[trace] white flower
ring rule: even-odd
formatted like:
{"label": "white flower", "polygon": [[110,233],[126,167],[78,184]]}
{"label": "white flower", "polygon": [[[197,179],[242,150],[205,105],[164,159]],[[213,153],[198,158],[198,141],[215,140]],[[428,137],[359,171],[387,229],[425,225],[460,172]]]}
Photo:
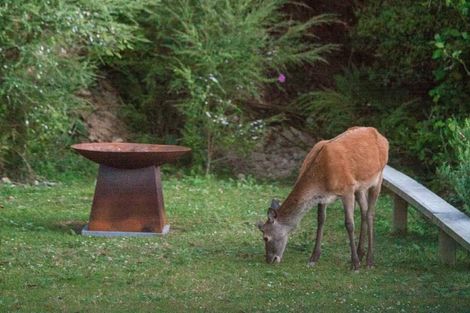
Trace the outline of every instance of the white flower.
{"label": "white flower", "polygon": [[213,74],[209,74],[209,79],[214,82],[217,83],[218,83],[218,81],[214,75]]}

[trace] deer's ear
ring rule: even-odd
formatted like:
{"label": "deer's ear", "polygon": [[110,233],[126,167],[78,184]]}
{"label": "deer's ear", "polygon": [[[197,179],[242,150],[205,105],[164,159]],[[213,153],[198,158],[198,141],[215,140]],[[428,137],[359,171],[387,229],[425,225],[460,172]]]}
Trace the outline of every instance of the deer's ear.
{"label": "deer's ear", "polygon": [[256,224],[256,226],[260,229],[258,230],[263,231],[263,229],[264,223],[262,221],[258,221]]}
{"label": "deer's ear", "polygon": [[268,211],[268,219],[269,223],[273,223],[274,221],[277,217],[277,211],[275,209],[271,208],[269,208]]}
{"label": "deer's ear", "polygon": [[280,203],[279,200],[275,199],[272,199],[271,206],[269,207],[275,210],[276,210],[280,207]]}

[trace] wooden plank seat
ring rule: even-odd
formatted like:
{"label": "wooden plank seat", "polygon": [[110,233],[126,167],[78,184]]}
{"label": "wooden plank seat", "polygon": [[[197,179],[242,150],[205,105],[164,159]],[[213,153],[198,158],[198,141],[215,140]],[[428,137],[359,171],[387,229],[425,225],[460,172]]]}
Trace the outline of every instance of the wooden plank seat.
{"label": "wooden plank seat", "polygon": [[406,175],[387,165],[384,170],[384,174],[383,185],[394,194],[393,230],[397,233],[405,233],[406,229],[408,204],[415,208],[440,228],[439,237],[439,253],[441,261],[447,264],[454,265],[456,261],[456,253],[457,243],[466,249],[470,251],[470,217],[463,213],[422,185]]}

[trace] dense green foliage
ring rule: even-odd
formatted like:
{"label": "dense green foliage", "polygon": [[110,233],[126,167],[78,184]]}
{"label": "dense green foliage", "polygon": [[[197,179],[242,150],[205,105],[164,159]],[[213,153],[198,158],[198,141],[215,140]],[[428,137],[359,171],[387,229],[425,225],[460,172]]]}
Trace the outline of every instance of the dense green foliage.
{"label": "dense green foliage", "polygon": [[96,73],[96,67],[100,59],[110,56],[116,56],[123,50],[130,47],[134,38],[135,25],[132,21],[132,14],[138,7],[138,3],[118,0],[99,1],[87,0],[75,1],[53,0],[48,1],[14,0],[7,0],[0,3],[0,171],[14,171],[18,175],[18,170],[27,169],[29,175],[33,173],[30,162],[36,167],[48,159],[55,159],[58,152],[69,144],[73,135],[74,124],[78,122],[77,110],[85,103],[73,95],[76,91],[91,84]]}
{"label": "dense green foliage", "polygon": [[441,166],[440,171],[441,176],[444,181],[451,186],[451,189],[455,190],[457,201],[462,204],[463,209],[468,213],[470,213],[470,118],[468,118],[463,121],[461,125],[456,120],[450,120],[448,124],[451,136],[449,140],[450,147],[455,154],[454,164],[449,164],[452,160]]}
{"label": "dense green foliage", "polygon": [[401,89],[384,86],[376,81],[369,80],[367,74],[363,71],[354,68],[341,75],[336,76],[336,88],[330,90],[314,91],[300,96],[291,104],[296,108],[306,117],[307,126],[316,133],[328,138],[335,137],[340,129],[344,130],[354,125],[366,125],[376,127],[386,135],[392,148],[392,163],[402,160],[409,155],[401,149],[414,138],[410,138],[410,131],[416,123],[416,117],[408,113],[407,109],[415,104],[406,91]]}
{"label": "dense green foliage", "polygon": [[[208,170],[215,153],[227,147],[237,151],[261,137],[263,120],[250,122],[253,118],[247,114],[248,102],[260,100],[266,85],[275,84],[279,75],[286,72],[289,66],[324,61],[324,54],[334,49],[333,45],[321,45],[305,41],[311,28],[332,21],[332,17],[327,15],[316,16],[302,22],[289,19],[280,9],[288,1],[282,0],[195,1],[191,0],[162,1],[139,19],[149,42],[139,45],[132,54],[114,66],[123,73],[121,89],[130,99],[141,114],[147,114],[152,120],[156,115],[161,117],[149,122],[157,127],[177,122],[182,129],[182,142],[192,148],[195,165],[205,164]],[[161,116],[171,116],[170,120],[162,120]],[[177,112],[183,119],[178,120]]]}
{"label": "dense green foliage", "polygon": [[468,176],[464,170],[453,171],[453,184],[445,184],[435,171],[445,164],[463,163],[464,158],[458,156],[451,143],[455,135],[448,126],[448,119],[452,118],[461,121],[470,116],[470,30],[469,1],[414,1],[410,0],[390,1],[369,0],[357,5],[355,12],[357,21],[350,34],[350,46],[353,64],[336,77],[336,87],[326,90],[314,90],[295,99],[292,104],[306,119],[307,124],[314,133],[329,137],[354,124],[371,125],[377,127],[389,138],[391,145],[391,164],[412,171],[440,191],[447,187],[461,195],[461,191]]}
{"label": "dense green foliage", "polygon": [[433,59],[438,63],[433,73],[437,84],[430,92],[434,102],[439,105],[438,114],[443,114],[470,115],[470,49],[470,1],[464,0],[455,1],[447,0],[447,8],[456,15],[455,22],[450,25],[441,28],[434,38],[434,46]]}
{"label": "dense green foliage", "polygon": [[457,14],[454,10],[448,10],[443,6],[442,1],[414,1],[410,0],[388,1],[373,1],[369,0],[357,8],[356,13],[358,19],[357,24],[351,34],[353,49],[358,53],[368,55],[366,61],[372,79],[379,80],[382,84],[405,85],[417,89],[414,91],[427,93],[426,89],[433,80],[433,73],[434,65],[431,57],[433,53],[434,48],[431,42],[436,34],[444,28],[460,23]]}
{"label": "dense green foliage", "polygon": [[[447,126],[447,118],[464,119],[470,116],[470,72],[468,68],[470,61],[470,19],[469,12],[470,2],[466,0],[450,1],[404,1],[385,1],[381,7],[368,5],[366,11],[359,11],[359,20],[356,34],[352,35],[359,42],[366,40],[373,34],[376,38],[369,47],[377,49],[378,53],[374,55],[372,66],[365,65],[372,79],[386,78],[383,84],[392,88],[398,88],[408,93],[413,103],[402,112],[402,117],[416,119],[416,125],[407,124],[408,139],[397,143],[408,148],[410,154],[416,156],[427,169],[427,177],[441,188],[446,185],[434,178],[435,170],[445,164],[462,162],[463,160],[450,145],[455,135]],[[454,183],[460,173],[462,181],[468,179],[463,172],[454,172]],[[459,195],[462,184],[452,184]],[[394,128],[383,128],[384,131],[394,133]],[[375,75],[384,71],[388,71],[389,75]]]}
{"label": "dense green foliage", "polygon": [[310,312],[314,309],[323,312],[436,312],[467,312],[470,305],[470,289],[469,260],[463,250],[458,250],[458,262],[456,268],[442,267],[437,258],[438,236],[437,228],[424,222],[416,211],[410,210],[408,236],[400,237],[391,234],[391,200],[385,196],[380,196],[376,218],[376,267],[370,271],[362,267],[358,274],[349,270],[350,256],[343,212],[339,202],[328,208],[322,257],[314,269],[306,265],[312,250],[316,216],[315,212],[308,213],[290,239],[282,263],[268,266],[264,260],[264,248],[261,234],[254,224],[257,220],[266,218],[266,209],[273,195],[284,199],[290,187],[271,184],[260,184],[250,180],[238,181],[184,176],[177,179],[165,176],[163,180],[167,213],[171,229],[167,236],[150,238],[93,238],[76,235],[88,218],[93,194],[93,181],[72,180],[54,187],[0,186],[0,312],[284,312]]}
{"label": "dense green foliage", "polygon": [[[215,151],[227,146],[243,151],[262,135],[264,122],[246,114],[246,102],[260,100],[265,85],[275,83],[277,76],[291,65],[324,61],[323,55],[336,46],[306,43],[303,39],[312,27],[332,21],[332,17],[327,15],[317,16],[302,22],[289,19],[280,9],[287,1],[283,0],[205,1],[131,1],[111,0],[98,2],[85,0],[79,1],[56,0],[52,1],[3,1],[0,12],[2,31],[0,39],[1,55],[0,119],[2,126],[0,145],[0,168],[7,171],[26,169],[30,175],[54,158],[48,153],[52,147],[69,146],[77,129],[81,129],[77,111],[86,104],[74,95],[78,91],[91,85],[97,74],[97,65],[105,65],[114,72],[122,94],[129,105],[126,110],[129,121],[143,137],[138,139],[154,142],[159,138],[168,143],[174,143],[182,136],[182,143],[193,147],[195,165],[206,163],[208,171]],[[121,53],[132,48],[132,53]]]}
{"label": "dense green foliage", "polygon": [[372,62],[364,66],[371,80],[378,81],[384,86],[390,88],[399,88],[408,93],[414,105],[409,105],[404,114],[417,118],[418,123],[415,129],[410,129],[410,133],[416,133],[412,142],[408,142],[411,152],[432,169],[447,159],[442,150],[442,132],[445,127],[445,120],[450,117],[464,117],[470,115],[470,73],[466,64],[470,59],[470,43],[469,38],[470,24],[467,1],[386,1],[379,3],[375,1],[368,1],[364,7],[358,10],[358,23],[356,29],[352,34],[354,48],[362,53],[369,53]]}
{"label": "dense green foliage", "polygon": [[[56,158],[57,153],[84,134],[80,114],[90,106],[75,95],[92,85],[102,71],[117,86],[125,104],[122,114],[134,133],[132,140],[144,142],[181,143],[192,147],[195,169],[205,165],[207,172],[227,150],[245,152],[262,137],[266,124],[281,121],[309,130],[318,138],[329,138],[354,125],[371,125],[380,129],[391,141],[391,164],[412,171],[441,191],[451,191],[458,185],[444,183],[435,170],[449,165],[455,181],[461,159],[452,145],[454,133],[449,126],[449,118],[461,125],[470,114],[470,21],[468,0],[414,1],[410,0],[388,1],[367,0],[355,3],[353,18],[344,17],[350,34],[341,47],[351,55],[327,90],[320,83],[305,93],[310,66],[326,61],[330,52],[338,47],[316,36],[333,21],[332,15],[319,15],[321,4],[310,10],[301,1],[293,4],[286,0],[197,1],[193,0],[131,1],[7,0],[0,3],[0,171],[17,177],[70,169],[70,159]],[[289,76],[287,83],[277,78]],[[460,193],[454,190],[454,199]]]}

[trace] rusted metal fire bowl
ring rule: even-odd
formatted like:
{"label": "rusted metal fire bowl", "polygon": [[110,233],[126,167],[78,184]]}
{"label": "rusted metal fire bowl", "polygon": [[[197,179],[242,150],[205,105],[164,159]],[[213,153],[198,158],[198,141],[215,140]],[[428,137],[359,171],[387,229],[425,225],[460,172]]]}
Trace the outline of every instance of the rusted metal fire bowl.
{"label": "rusted metal fire bowl", "polygon": [[142,144],[132,143],[82,143],[73,145],[72,146],[73,149],[86,158],[99,164],[121,169],[129,169],[142,168],[150,166],[157,166],[175,161],[183,155],[191,151],[191,149],[186,147],[171,145]]}
{"label": "rusted metal fire bowl", "polygon": [[166,220],[159,166],[174,161],[192,150],[186,147],[170,145],[158,145],[127,143],[84,143],[71,146],[74,150],[88,159],[100,164],[89,224],[83,229],[81,234],[99,236],[136,236],[168,233],[169,227]]}

